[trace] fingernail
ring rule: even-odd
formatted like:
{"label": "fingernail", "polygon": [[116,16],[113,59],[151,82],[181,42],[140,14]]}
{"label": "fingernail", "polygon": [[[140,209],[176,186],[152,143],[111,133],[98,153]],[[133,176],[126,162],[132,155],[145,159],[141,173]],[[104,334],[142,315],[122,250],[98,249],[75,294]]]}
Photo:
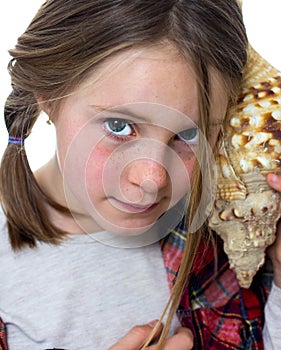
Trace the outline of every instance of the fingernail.
{"label": "fingernail", "polygon": [[148,323],[148,325],[152,328],[156,327],[155,326],[158,322],[158,320],[154,320]]}

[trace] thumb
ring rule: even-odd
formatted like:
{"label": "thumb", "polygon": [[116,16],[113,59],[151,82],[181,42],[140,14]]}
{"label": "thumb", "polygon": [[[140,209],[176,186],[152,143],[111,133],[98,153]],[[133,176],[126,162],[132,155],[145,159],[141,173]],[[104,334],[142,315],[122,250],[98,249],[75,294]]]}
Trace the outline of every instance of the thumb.
{"label": "thumb", "polygon": [[[107,350],[136,350],[140,348],[145,342],[154,328],[158,321],[156,320],[155,320],[147,324],[135,326],[123,337],[115,344]],[[159,335],[159,332],[156,333]]]}

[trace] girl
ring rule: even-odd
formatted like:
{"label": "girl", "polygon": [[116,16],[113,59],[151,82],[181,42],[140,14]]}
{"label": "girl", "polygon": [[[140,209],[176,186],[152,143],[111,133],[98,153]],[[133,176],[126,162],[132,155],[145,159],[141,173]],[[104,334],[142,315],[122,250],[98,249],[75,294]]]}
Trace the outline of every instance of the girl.
{"label": "girl", "polygon": [[[9,349],[108,349],[113,343],[111,350],[148,348],[153,349],[190,349],[194,345],[190,332],[181,328],[175,313],[177,308],[182,325],[191,327],[195,337],[195,348],[234,348],[259,346],[261,330],[261,316],[245,316],[248,327],[241,330],[242,308],[236,293],[228,304],[233,316],[228,319],[232,325],[226,340],[219,328],[210,336],[212,317],[197,313],[196,300],[187,297],[197,285],[203,264],[202,251],[210,252],[208,240],[203,239],[203,224],[211,197],[205,189],[209,175],[204,169],[211,169],[212,155],[210,151],[215,145],[221,123],[229,105],[234,103],[247,57],[247,40],[239,6],[235,0],[172,0],[150,1],[96,0],[92,1],[48,0],[40,9],[14,49],[10,51],[12,58],[9,66],[12,82],[12,91],[6,102],[5,120],[9,134],[9,142],[1,164],[1,200],[4,211],[0,249],[1,259],[0,314],[7,331]],[[42,109],[56,127],[57,151],[53,158],[33,175],[30,170],[24,148],[24,143]],[[168,304],[171,308],[158,345],[149,345],[158,337],[161,330],[161,321],[132,330],[125,338],[116,343],[126,329],[159,317],[167,302],[169,294],[161,252],[169,275],[169,287],[175,284]],[[225,258],[218,243],[218,266],[225,268]],[[206,267],[215,275],[210,256],[205,253]],[[209,326],[206,336],[201,333],[203,322]],[[198,295],[197,306],[203,299]],[[187,277],[190,282],[185,290]]]}

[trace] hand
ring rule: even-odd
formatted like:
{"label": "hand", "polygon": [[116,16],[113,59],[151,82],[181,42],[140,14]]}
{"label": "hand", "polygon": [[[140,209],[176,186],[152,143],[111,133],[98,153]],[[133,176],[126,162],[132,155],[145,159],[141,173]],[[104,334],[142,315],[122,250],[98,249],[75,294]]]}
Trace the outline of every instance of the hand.
{"label": "hand", "polygon": [[[275,242],[267,249],[267,253],[271,260],[273,265],[274,273],[274,281],[276,285],[280,288],[281,288],[281,219],[280,219],[277,225],[276,238]],[[269,174],[267,177],[267,181],[270,186],[274,189],[279,192],[281,192],[281,176],[278,176],[273,174]]]}
{"label": "hand", "polygon": [[[156,322],[152,322],[149,324],[134,327],[122,338],[114,345],[107,350],[139,350],[149,336],[155,326]],[[182,350],[191,350],[193,346],[193,337],[192,333],[189,329],[182,327],[178,327],[175,332],[174,335],[167,339],[163,348],[163,350],[175,350],[173,349]],[[146,349],[152,350],[156,350],[156,345],[151,345]],[[156,338],[160,335],[161,330],[160,328],[155,337]]]}

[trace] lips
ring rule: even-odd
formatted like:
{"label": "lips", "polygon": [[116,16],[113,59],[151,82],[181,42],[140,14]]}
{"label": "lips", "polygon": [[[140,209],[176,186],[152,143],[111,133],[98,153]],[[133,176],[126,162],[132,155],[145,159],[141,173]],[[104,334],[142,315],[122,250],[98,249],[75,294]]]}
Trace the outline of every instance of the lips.
{"label": "lips", "polygon": [[151,212],[158,206],[159,202],[157,202],[149,204],[142,205],[140,204],[128,203],[120,201],[114,198],[113,201],[116,203],[111,203],[120,210],[122,210],[130,213],[134,213],[147,214]]}

